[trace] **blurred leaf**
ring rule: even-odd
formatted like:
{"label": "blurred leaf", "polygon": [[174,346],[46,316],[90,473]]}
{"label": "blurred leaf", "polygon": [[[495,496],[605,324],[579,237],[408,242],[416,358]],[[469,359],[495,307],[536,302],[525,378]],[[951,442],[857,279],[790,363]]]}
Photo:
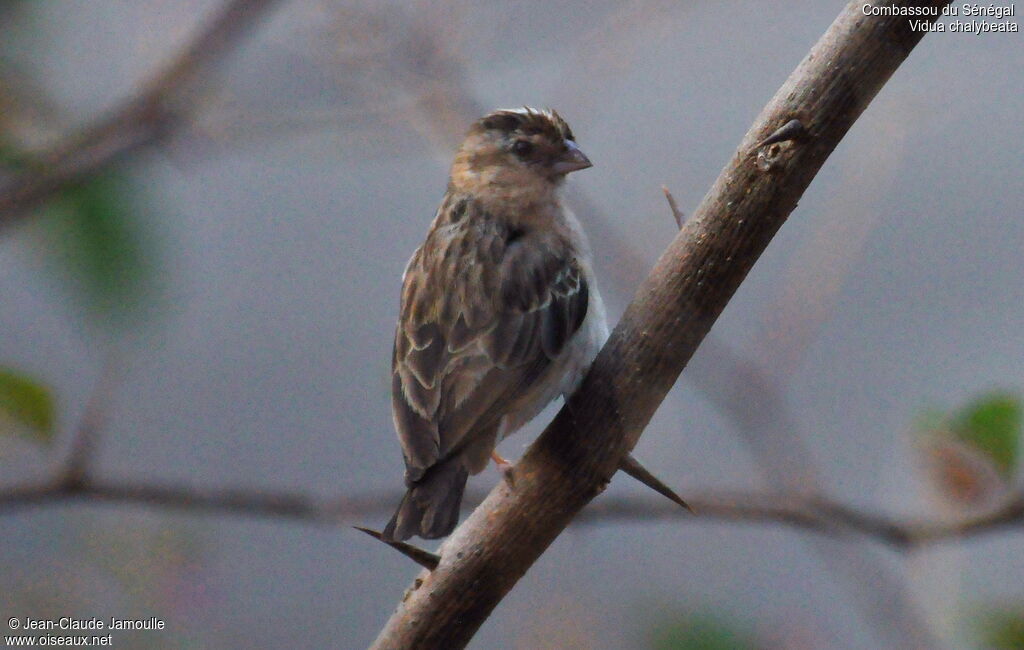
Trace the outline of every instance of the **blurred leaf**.
{"label": "blurred leaf", "polygon": [[9,145],[0,137],[0,166],[7,167],[11,169],[17,169],[21,167],[23,161],[20,154],[17,149]]}
{"label": "blurred leaf", "polygon": [[931,408],[917,417],[917,430],[924,434],[920,441],[920,448],[927,472],[938,493],[955,506],[976,508],[994,506],[1009,493],[1018,463],[1022,421],[1021,399],[1005,392],[989,392],[980,396],[958,410],[946,414]]}
{"label": "blurred leaf", "polygon": [[[54,403],[50,392],[47,387],[12,370],[0,367],[0,425],[8,418],[20,426],[13,427],[14,431],[24,429],[31,433],[34,440],[46,444],[52,441],[54,418]],[[6,427],[0,426],[0,435],[8,432]]]}
{"label": "blurred leaf", "polygon": [[1017,397],[1003,393],[994,393],[983,396],[967,406],[954,416],[950,425],[952,432],[961,440],[971,445],[986,455],[1005,479],[1012,476],[1017,466],[1021,433],[1022,415],[1021,402]]}
{"label": "blurred leaf", "polygon": [[85,563],[97,569],[118,586],[132,602],[134,607],[167,611],[171,608],[185,612],[201,606],[205,599],[201,591],[200,577],[206,561],[207,549],[201,533],[197,528],[173,522],[126,522],[112,519],[99,526],[91,525],[80,529],[76,547]]}
{"label": "blurred leaf", "polygon": [[728,623],[717,618],[703,615],[690,615],[681,620],[662,626],[655,632],[651,646],[653,650],[743,650],[758,647],[755,643]]}
{"label": "blurred leaf", "polygon": [[59,262],[76,296],[81,298],[89,314],[110,325],[123,326],[140,317],[147,300],[153,296],[152,251],[131,205],[131,185],[123,176],[115,172],[104,172],[64,190],[48,205],[47,214]]}
{"label": "blurred leaf", "polygon": [[981,627],[984,648],[994,650],[1024,650],[1024,612],[1007,611],[990,614],[984,617]]}
{"label": "blurred leaf", "polygon": [[931,478],[941,495],[957,506],[983,507],[995,504],[999,498],[1007,493],[1007,482],[997,469],[991,459],[973,446],[958,439],[951,432],[945,431],[938,435],[933,435],[922,448],[924,459]]}
{"label": "blurred leaf", "polygon": [[[3,131],[6,125],[3,124],[3,118],[0,116],[0,176],[3,180],[17,172],[22,171],[25,167],[25,158],[19,148],[10,143]],[[3,100],[0,100],[0,114],[5,113],[6,109]],[[0,84],[0,93],[4,92],[3,84]]]}

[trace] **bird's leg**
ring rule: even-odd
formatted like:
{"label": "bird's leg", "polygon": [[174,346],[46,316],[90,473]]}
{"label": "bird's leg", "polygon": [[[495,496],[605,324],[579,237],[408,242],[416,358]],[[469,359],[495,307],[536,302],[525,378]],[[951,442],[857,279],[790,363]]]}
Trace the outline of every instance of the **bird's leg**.
{"label": "bird's leg", "polygon": [[514,469],[512,464],[502,457],[495,451],[491,451],[491,457],[498,470],[510,487],[514,487]]}

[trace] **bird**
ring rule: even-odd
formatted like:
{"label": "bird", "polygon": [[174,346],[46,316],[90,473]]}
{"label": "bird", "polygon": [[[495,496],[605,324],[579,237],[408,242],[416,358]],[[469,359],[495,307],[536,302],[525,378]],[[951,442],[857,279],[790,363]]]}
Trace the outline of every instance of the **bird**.
{"label": "bird", "polygon": [[483,471],[491,457],[506,471],[510,467],[494,452],[497,443],[526,424],[554,399],[574,392],[608,335],[605,311],[594,274],[589,243],[577,218],[564,206],[559,193],[568,174],[592,166],[567,123],[555,110],[527,108],[493,110],[473,123],[453,159],[446,191],[422,245],[414,252],[403,274],[399,315],[392,356],[392,413],[405,464],[406,493],[381,536],[390,542],[402,541],[416,535],[428,540],[445,537],[455,529],[468,476]]}

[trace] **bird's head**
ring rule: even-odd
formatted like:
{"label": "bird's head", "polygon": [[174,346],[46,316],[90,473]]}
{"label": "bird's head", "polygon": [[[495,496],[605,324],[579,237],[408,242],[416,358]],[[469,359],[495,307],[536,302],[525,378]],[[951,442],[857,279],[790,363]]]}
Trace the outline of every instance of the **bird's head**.
{"label": "bird's head", "polygon": [[577,147],[573,133],[567,123],[554,110],[539,110],[526,107],[514,110],[506,109],[495,111],[475,121],[457,154],[452,167],[452,182],[456,189],[473,193],[501,187],[516,187],[526,190],[531,188],[543,192],[558,185],[569,172],[591,167],[592,163]]}

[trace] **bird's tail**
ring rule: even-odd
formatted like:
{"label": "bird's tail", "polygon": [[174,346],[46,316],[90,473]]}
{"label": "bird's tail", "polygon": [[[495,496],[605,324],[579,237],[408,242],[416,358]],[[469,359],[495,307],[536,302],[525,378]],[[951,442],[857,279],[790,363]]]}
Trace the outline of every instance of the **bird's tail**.
{"label": "bird's tail", "polygon": [[383,539],[391,541],[404,541],[415,534],[428,540],[446,536],[454,529],[458,521],[462,498],[468,477],[468,472],[460,457],[456,456],[428,469],[421,479],[410,486],[397,510],[382,533]]}

